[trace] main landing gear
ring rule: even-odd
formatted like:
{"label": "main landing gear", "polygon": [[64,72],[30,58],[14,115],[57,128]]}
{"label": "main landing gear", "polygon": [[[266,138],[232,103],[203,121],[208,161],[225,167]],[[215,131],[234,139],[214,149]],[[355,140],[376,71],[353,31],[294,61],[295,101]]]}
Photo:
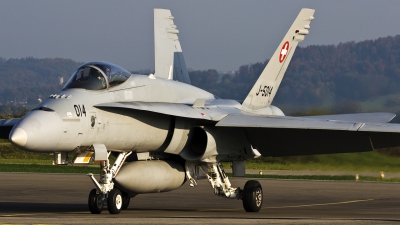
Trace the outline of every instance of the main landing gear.
{"label": "main landing gear", "polygon": [[261,210],[263,200],[263,196],[261,184],[258,181],[254,180],[250,180],[248,181],[247,181],[242,192],[242,198],[243,206],[246,212],[257,212]]}
{"label": "main landing gear", "polygon": [[131,196],[124,192],[123,192],[116,188],[114,188],[114,184],[112,180],[117,174],[126,158],[132,153],[130,152],[121,152],[118,156],[115,162],[112,167],[110,167],[108,157],[107,160],[100,163],[101,172],[100,175],[100,180],[98,181],[94,178],[93,174],[88,174],[88,175],[96,186],[96,188],[91,190],[90,194],[89,192],[88,203],[89,209],[92,214],[100,214],[103,209],[104,203],[107,202],[107,207],[110,214],[119,214],[123,210],[128,208],[130,201]]}
{"label": "main landing gear", "polygon": [[261,210],[263,199],[263,194],[261,184],[255,180],[251,180],[247,181],[243,189],[237,188],[232,188],[229,180],[225,173],[223,168],[220,163],[210,163],[199,165],[190,162],[186,162],[186,174],[191,186],[193,187],[197,185],[196,181],[199,177],[199,170],[201,170],[207,177],[211,186],[214,190],[214,194],[222,197],[234,199],[242,200],[244,208],[246,212],[257,212]]}

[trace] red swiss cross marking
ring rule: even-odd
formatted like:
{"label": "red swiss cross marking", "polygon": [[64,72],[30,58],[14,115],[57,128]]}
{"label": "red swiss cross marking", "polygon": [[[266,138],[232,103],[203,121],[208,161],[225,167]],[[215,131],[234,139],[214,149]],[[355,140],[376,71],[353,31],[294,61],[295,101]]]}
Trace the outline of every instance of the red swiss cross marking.
{"label": "red swiss cross marking", "polygon": [[281,49],[281,51],[279,57],[279,62],[282,63],[286,57],[289,49],[289,43],[287,40],[283,45]]}

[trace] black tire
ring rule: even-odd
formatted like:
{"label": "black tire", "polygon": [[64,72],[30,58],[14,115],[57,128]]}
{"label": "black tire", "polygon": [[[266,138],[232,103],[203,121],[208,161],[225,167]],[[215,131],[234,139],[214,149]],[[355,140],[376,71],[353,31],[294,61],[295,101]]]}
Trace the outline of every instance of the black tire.
{"label": "black tire", "polygon": [[258,181],[254,180],[251,180],[247,181],[244,187],[242,194],[242,198],[243,206],[246,212],[257,212],[261,210],[263,199],[263,194],[261,185]]}
{"label": "black tire", "polygon": [[123,197],[121,191],[117,189],[113,189],[109,192],[108,196],[107,203],[108,210],[110,214],[118,214],[121,212],[123,201]]}
{"label": "black tire", "polygon": [[88,200],[88,204],[90,212],[93,214],[99,214],[101,213],[103,209],[104,203],[102,199],[102,195],[96,193],[97,191],[96,189],[92,189],[89,194]]}
{"label": "black tire", "polygon": [[122,193],[122,208],[120,209],[125,210],[129,207],[129,206],[131,198],[130,199],[129,194],[125,193]]}

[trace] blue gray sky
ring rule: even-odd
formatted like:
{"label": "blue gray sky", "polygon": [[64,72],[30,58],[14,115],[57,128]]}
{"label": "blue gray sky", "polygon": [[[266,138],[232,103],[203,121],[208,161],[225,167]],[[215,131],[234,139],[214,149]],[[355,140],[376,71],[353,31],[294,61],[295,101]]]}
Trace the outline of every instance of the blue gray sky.
{"label": "blue gray sky", "polygon": [[264,61],[270,57],[301,8],[312,8],[316,10],[309,34],[300,46],[336,44],[342,42],[367,40],[400,34],[400,1],[394,0],[376,1],[368,0],[336,1],[318,0],[300,0],[296,1],[282,0],[250,0],[246,1],[232,0],[120,0],[116,1],[100,0],[70,0],[66,1],[44,0],[0,0],[0,58],[18,58],[31,56],[37,58],[68,58],[82,62],[96,60],[112,62],[129,70],[154,69],[153,16],[153,8],[166,8],[170,9],[180,32],[179,36],[188,68],[197,69],[216,69],[220,71],[237,70],[241,65]]}

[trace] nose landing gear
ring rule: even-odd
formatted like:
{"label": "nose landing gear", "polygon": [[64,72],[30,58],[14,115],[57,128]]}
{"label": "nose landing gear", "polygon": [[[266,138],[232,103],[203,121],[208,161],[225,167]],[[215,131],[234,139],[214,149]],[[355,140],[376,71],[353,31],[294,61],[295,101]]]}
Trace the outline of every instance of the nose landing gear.
{"label": "nose landing gear", "polygon": [[106,161],[100,163],[101,172],[100,175],[100,180],[98,181],[94,178],[93,174],[88,174],[88,175],[96,186],[96,188],[91,190],[89,194],[88,203],[89,209],[92,214],[101,214],[105,201],[107,201],[107,207],[110,214],[119,214],[122,209],[126,209],[129,205],[130,199],[131,196],[125,193],[124,194],[118,189],[114,188],[113,178],[115,178],[122,165],[125,160],[132,152],[121,152],[118,156],[115,162],[112,167],[110,167],[108,158]]}

